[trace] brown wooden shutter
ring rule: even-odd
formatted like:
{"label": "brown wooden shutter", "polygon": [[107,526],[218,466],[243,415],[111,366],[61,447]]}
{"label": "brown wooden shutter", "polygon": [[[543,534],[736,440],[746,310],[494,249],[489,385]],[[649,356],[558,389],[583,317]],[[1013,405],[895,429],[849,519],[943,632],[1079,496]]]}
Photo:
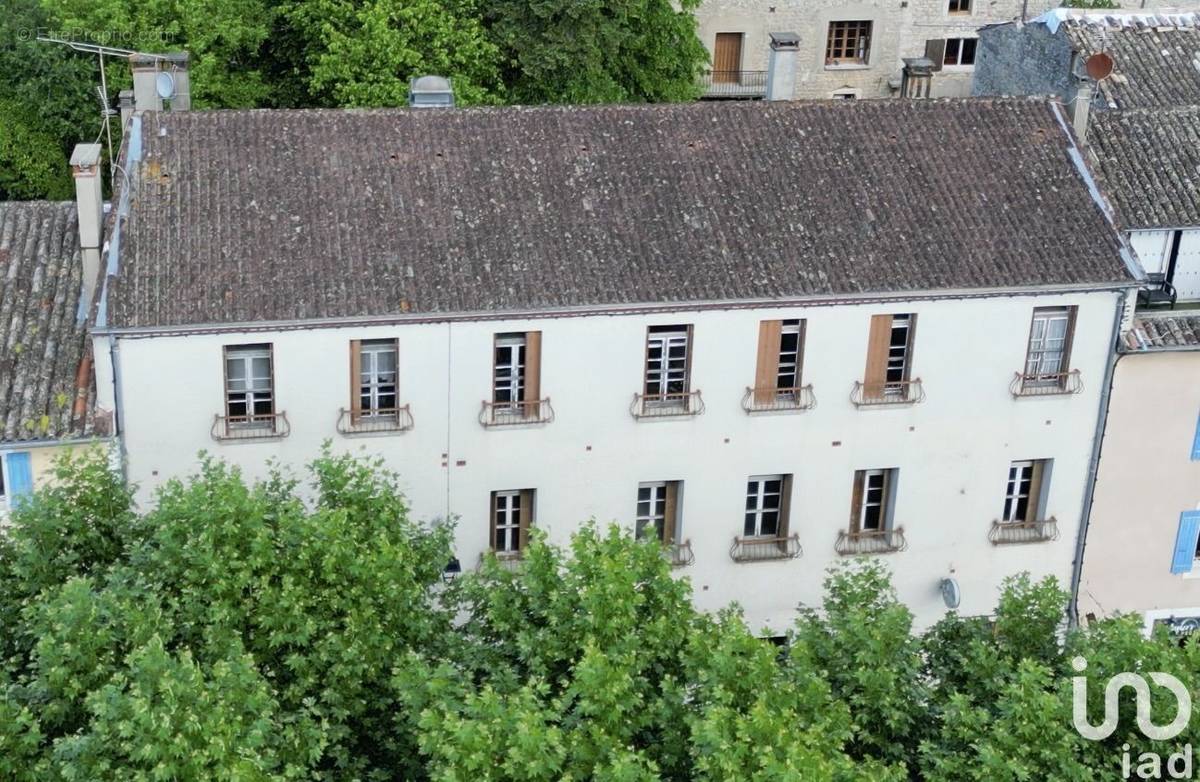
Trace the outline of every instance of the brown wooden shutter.
{"label": "brown wooden shutter", "polygon": [[533,519],[534,490],[530,489],[520,490],[519,529],[519,548],[523,555],[527,547],[529,532]]}
{"label": "brown wooden shutter", "polygon": [[916,332],[918,324],[918,317],[915,312],[909,315],[909,324],[905,351],[904,374],[903,380],[907,381],[911,379],[912,371],[915,355],[915,344]]}
{"label": "brown wooden shutter", "polygon": [[868,398],[877,398],[882,396],[886,382],[886,376],[888,353],[891,337],[892,321],[893,315],[872,315],[870,326],[866,365],[864,373],[864,396]]}
{"label": "brown wooden shutter", "polygon": [[350,340],[350,398],[351,424],[357,424],[361,416],[361,340]]}
{"label": "brown wooden shutter", "polygon": [[860,531],[860,526],[861,512],[864,494],[865,472],[861,470],[855,472],[853,483],[851,503],[850,533],[856,533]]}
{"label": "brown wooden shutter", "polygon": [[1026,518],[1019,521],[1032,522],[1040,520],[1041,510],[1041,494],[1045,464],[1044,460],[1034,460],[1031,469],[1031,479],[1029,489],[1029,500],[1027,505]]}
{"label": "brown wooden shutter", "polygon": [[741,66],[743,33],[716,33],[713,60],[713,82],[718,83],[737,83]]}
{"label": "brown wooden shutter", "polygon": [[694,335],[694,326],[690,324],[686,326],[685,377],[683,390],[685,394],[691,391],[691,373],[693,361]]}
{"label": "brown wooden shutter", "polygon": [[893,470],[889,469],[883,471],[879,527],[880,530],[886,530],[891,528],[892,508],[892,496]]}
{"label": "brown wooden shutter", "polygon": [[756,372],[754,387],[754,401],[756,405],[767,405],[774,401],[781,343],[782,320],[765,320],[760,322]]}
{"label": "brown wooden shutter", "polygon": [[488,518],[490,547],[493,552],[497,551],[496,507],[497,501],[497,493],[493,491],[489,493],[489,499]]}
{"label": "brown wooden shutter", "polygon": [[1067,308],[1068,314],[1068,321],[1062,363],[1060,371],[1066,373],[1070,371],[1070,361],[1076,324],[1077,310],[1077,306],[1071,306]]}
{"label": "brown wooden shutter", "polygon": [[676,537],[679,481],[667,481],[665,489],[665,512],[663,536],[663,543],[668,544],[675,543]]}
{"label": "brown wooden shutter", "polygon": [[[269,375],[270,403],[269,415],[274,416],[277,412],[279,408],[274,372],[274,348],[273,343],[267,343]],[[279,427],[278,422],[272,418],[272,427]],[[252,414],[252,411],[248,410],[248,414]]]}
{"label": "brown wooden shutter", "polygon": [[780,505],[780,515],[777,533],[778,538],[786,538],[789,533],[790,512],[793,477],[790,473],[782,477]]}
{"label": "brown wooden shutter", "polygon": [[540,377],[541,353],[541,331],[531,331],[526,333],[525,360],[524,403],[526,403],[522,412],[528,416],[539,416],[539,403],[541,398]]}
{"label": "brown wooden shutter", "polygon": [[926,39],[925,57],[932,61],[934,71],[940,71],[944,63],[946,43],[945,39]]}

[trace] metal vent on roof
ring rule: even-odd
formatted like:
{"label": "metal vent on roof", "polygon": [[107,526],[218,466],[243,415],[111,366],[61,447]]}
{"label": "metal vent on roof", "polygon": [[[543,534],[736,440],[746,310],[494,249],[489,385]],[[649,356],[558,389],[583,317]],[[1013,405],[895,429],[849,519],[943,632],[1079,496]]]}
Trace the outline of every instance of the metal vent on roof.
{"label": "metal vent on roof", "polygon": [[427,75],[411,79],[408,99],[411,107],[432,108],[451,107],[455,104],[451,81],[444,77],[433,75]]}

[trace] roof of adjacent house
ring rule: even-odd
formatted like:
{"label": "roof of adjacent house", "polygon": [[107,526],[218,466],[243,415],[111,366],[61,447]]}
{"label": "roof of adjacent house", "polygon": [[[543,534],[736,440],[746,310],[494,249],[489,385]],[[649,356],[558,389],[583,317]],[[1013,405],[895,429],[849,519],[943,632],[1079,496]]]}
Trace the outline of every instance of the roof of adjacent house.
{"label": "roof of adjacent house", "polygon": [[1049,15],[1060,14],[1065,33],[1075,51],[1084,59],[1099,52],[1107,53],[1115,63],[1112,75],[1096,84],[1104,104],[1113,109],[1168,107],[1200,103],[1200,14],[1193,13],[1083,12],[1059,9]]}
{"label": "roof of adjacent house", "polygon": [[80,255],[76,208],[73,202],[0,202],[0,443],[25,442],[81,436],[91,433],[94,384],[89,370],[83,392],[88,396],[84,414],[76,417],[77,375],[88,351],[86,324],[80,316],[82,264]]}
{"label": "roof of adjacent house", "polygon": [[1131,329],[1122,336],[1124,344],[1122,348],[1124,352],[1150,352],[1170,350],[1200,350],[1200,311],[1174,311],[1167,313],[1141,313],[1134,319]]}
{"label": "roof of adjacent house", "polygon": [[766,299],[917,291],[1123,284],[1131,281],[1115,233],[1068,151],[1072,143],[1054,108],[1042,99],[978,99],[940,101],[766,102],[580,107],[182,112],[145,115],[134,202],[123,239],[120,273],[110,284],[109,327],[134,328],[430,313],[523,312],[549,308]]}

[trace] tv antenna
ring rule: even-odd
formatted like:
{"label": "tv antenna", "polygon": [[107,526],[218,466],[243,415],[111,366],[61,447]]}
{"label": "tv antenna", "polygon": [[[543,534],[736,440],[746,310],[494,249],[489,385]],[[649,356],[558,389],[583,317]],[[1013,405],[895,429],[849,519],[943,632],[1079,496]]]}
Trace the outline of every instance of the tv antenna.
{"label": "tv antenna", "polygon": [[[127,58],[135,55],[141,57],[152,59],[157,63],[167,58],[163,55],[141,52],[83,42],[71,41],[50,36],[38,35],[36,41],[64,45],[76,51],[97,55],[99,63],[100,84],[97,88],[99,98],[102,105],[101,114],[103,125],[101,132],[106,138],[110,165],[110,175],[116,175],[117,162],[114,156],[110,120],[117,113],[113,108],[107,92],[107,83],[104,60],[105,56]],[[159,74],[156,86],[159,96],[165,98],[174,97],[174,78],[168,73],[164,72]],[[168,94],[162,94],[166,87]]]}

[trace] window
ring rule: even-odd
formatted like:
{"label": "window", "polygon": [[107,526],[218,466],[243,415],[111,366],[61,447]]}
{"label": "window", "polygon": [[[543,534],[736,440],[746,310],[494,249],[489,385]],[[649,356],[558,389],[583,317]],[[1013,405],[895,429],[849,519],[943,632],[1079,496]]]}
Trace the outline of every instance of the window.
{"label": "window", "polygon": [[493,402],[516,409],[525,396],[526,366],[526,335],[522,333],[515,334],[500,334],[495,337],[493,380]]}
{"label": "window", "polygon": [[492,550],[499,556],[518,557],[526,546],[529,528],[532,521],[534,490],[508,490],[491,492],[491,530]]}
{"label": "window", "polygon": [[963,14],[970,13],[971,9],[971,0],[948,0],[948,12],[952,14]]}
{"label": "window", "polygon": [[541,331],[496,334],[494,340],[491,402],[485,400],[479,421],[487,427],[522,423],[546,423],[553,419],[548,400],[540,397]]}
{"label": "window", "polygon": [[911,369],[916,319],[916,314],[872,315],[869,336],[866,366],[861,391],[861,399],[855,400],[859,404],[883,404],[897,402],[919,401],[919,397],[912,393]]}
{"label": "window", "polygon": [[784,320],[770,320],[760,322],[755,384],[751,391],[752,403],[747,410],[758,410],[805,406],[801,393],[805,321],[797,319]]}
{"label": "window", "polygon": [[229,425],[236,427],[270,427],[274,425],[274,405],[272,367],[272,349],[270,344],[230,346],[225,347],[225,407]]}
{"label": "window", "polygon": [[800,383],[801,353],[803,326],[801,320],[786,320],[781,322],[780,343],[775,386],[779,390],[789,390],[798,387]]}
{"label": "window", "polygon": [[826,56],[826,65],[845,65],[849,64],[866,65],[869,59],[870,41],[872,21],[836,21],[829,23]]}
{"label": "window", "polygon": [[858,470],[855,474],[852,502],[851,533],[872,533],[885,531],[891,527],[896,470],[891,469]]}
{"label": "window", "polygon": [[1049,471],[1049,460],[1025,460],[1014,462],[1010,465],[1001,520],[1008,523],[1031,523],[1039,520],[1043,513],[1043,499]]}
{"label": "window", "polygon": [[351,346],[352,374],[355,386],[353,390],[355,397],[352,401],[355,417],[395,416],[398,406],[397,387],[398,343],[393,339],[377,340],[353,340]]}
{"label": "window", "polygon": [[691,325],[650,327],[648,333],[645,380],[645,394],[648,399],[677,400],[689,392],[690,350]]}
{"label": "window", "polygon": [[945,40],[945,45],[943,59],[943,64],[947,66],[969,66],[975,64],[977,39],[971,38],[951,38]]}
{"label": "window", "polygon": [[638,539],[650,538],[666,544],[674,543],[677,539],[678,523],[678,503],[680,482],[675,481],[639,483],[636,510],[635,533]]}
{"label": "window", "polygon": [[1069,355],[1075,316],[1075,307],[1057,308],[1035,308],[1029,338],[1025,371],[1025,381],[1060,383],[1069,369]]}
{"label": "window", "polygon": [[33,490],[33,480],[31,456],[28,451],[16,451],[5,454],[0,453],[0,507],[3,507],[5,500],[12,504],[29,495]]}
{"label": "window", "polygon": [[790,501],[791,475],[765,475],[749,477],[747,484],[743,533],[747,537],[784,537],[787,533],[787,518]]}

